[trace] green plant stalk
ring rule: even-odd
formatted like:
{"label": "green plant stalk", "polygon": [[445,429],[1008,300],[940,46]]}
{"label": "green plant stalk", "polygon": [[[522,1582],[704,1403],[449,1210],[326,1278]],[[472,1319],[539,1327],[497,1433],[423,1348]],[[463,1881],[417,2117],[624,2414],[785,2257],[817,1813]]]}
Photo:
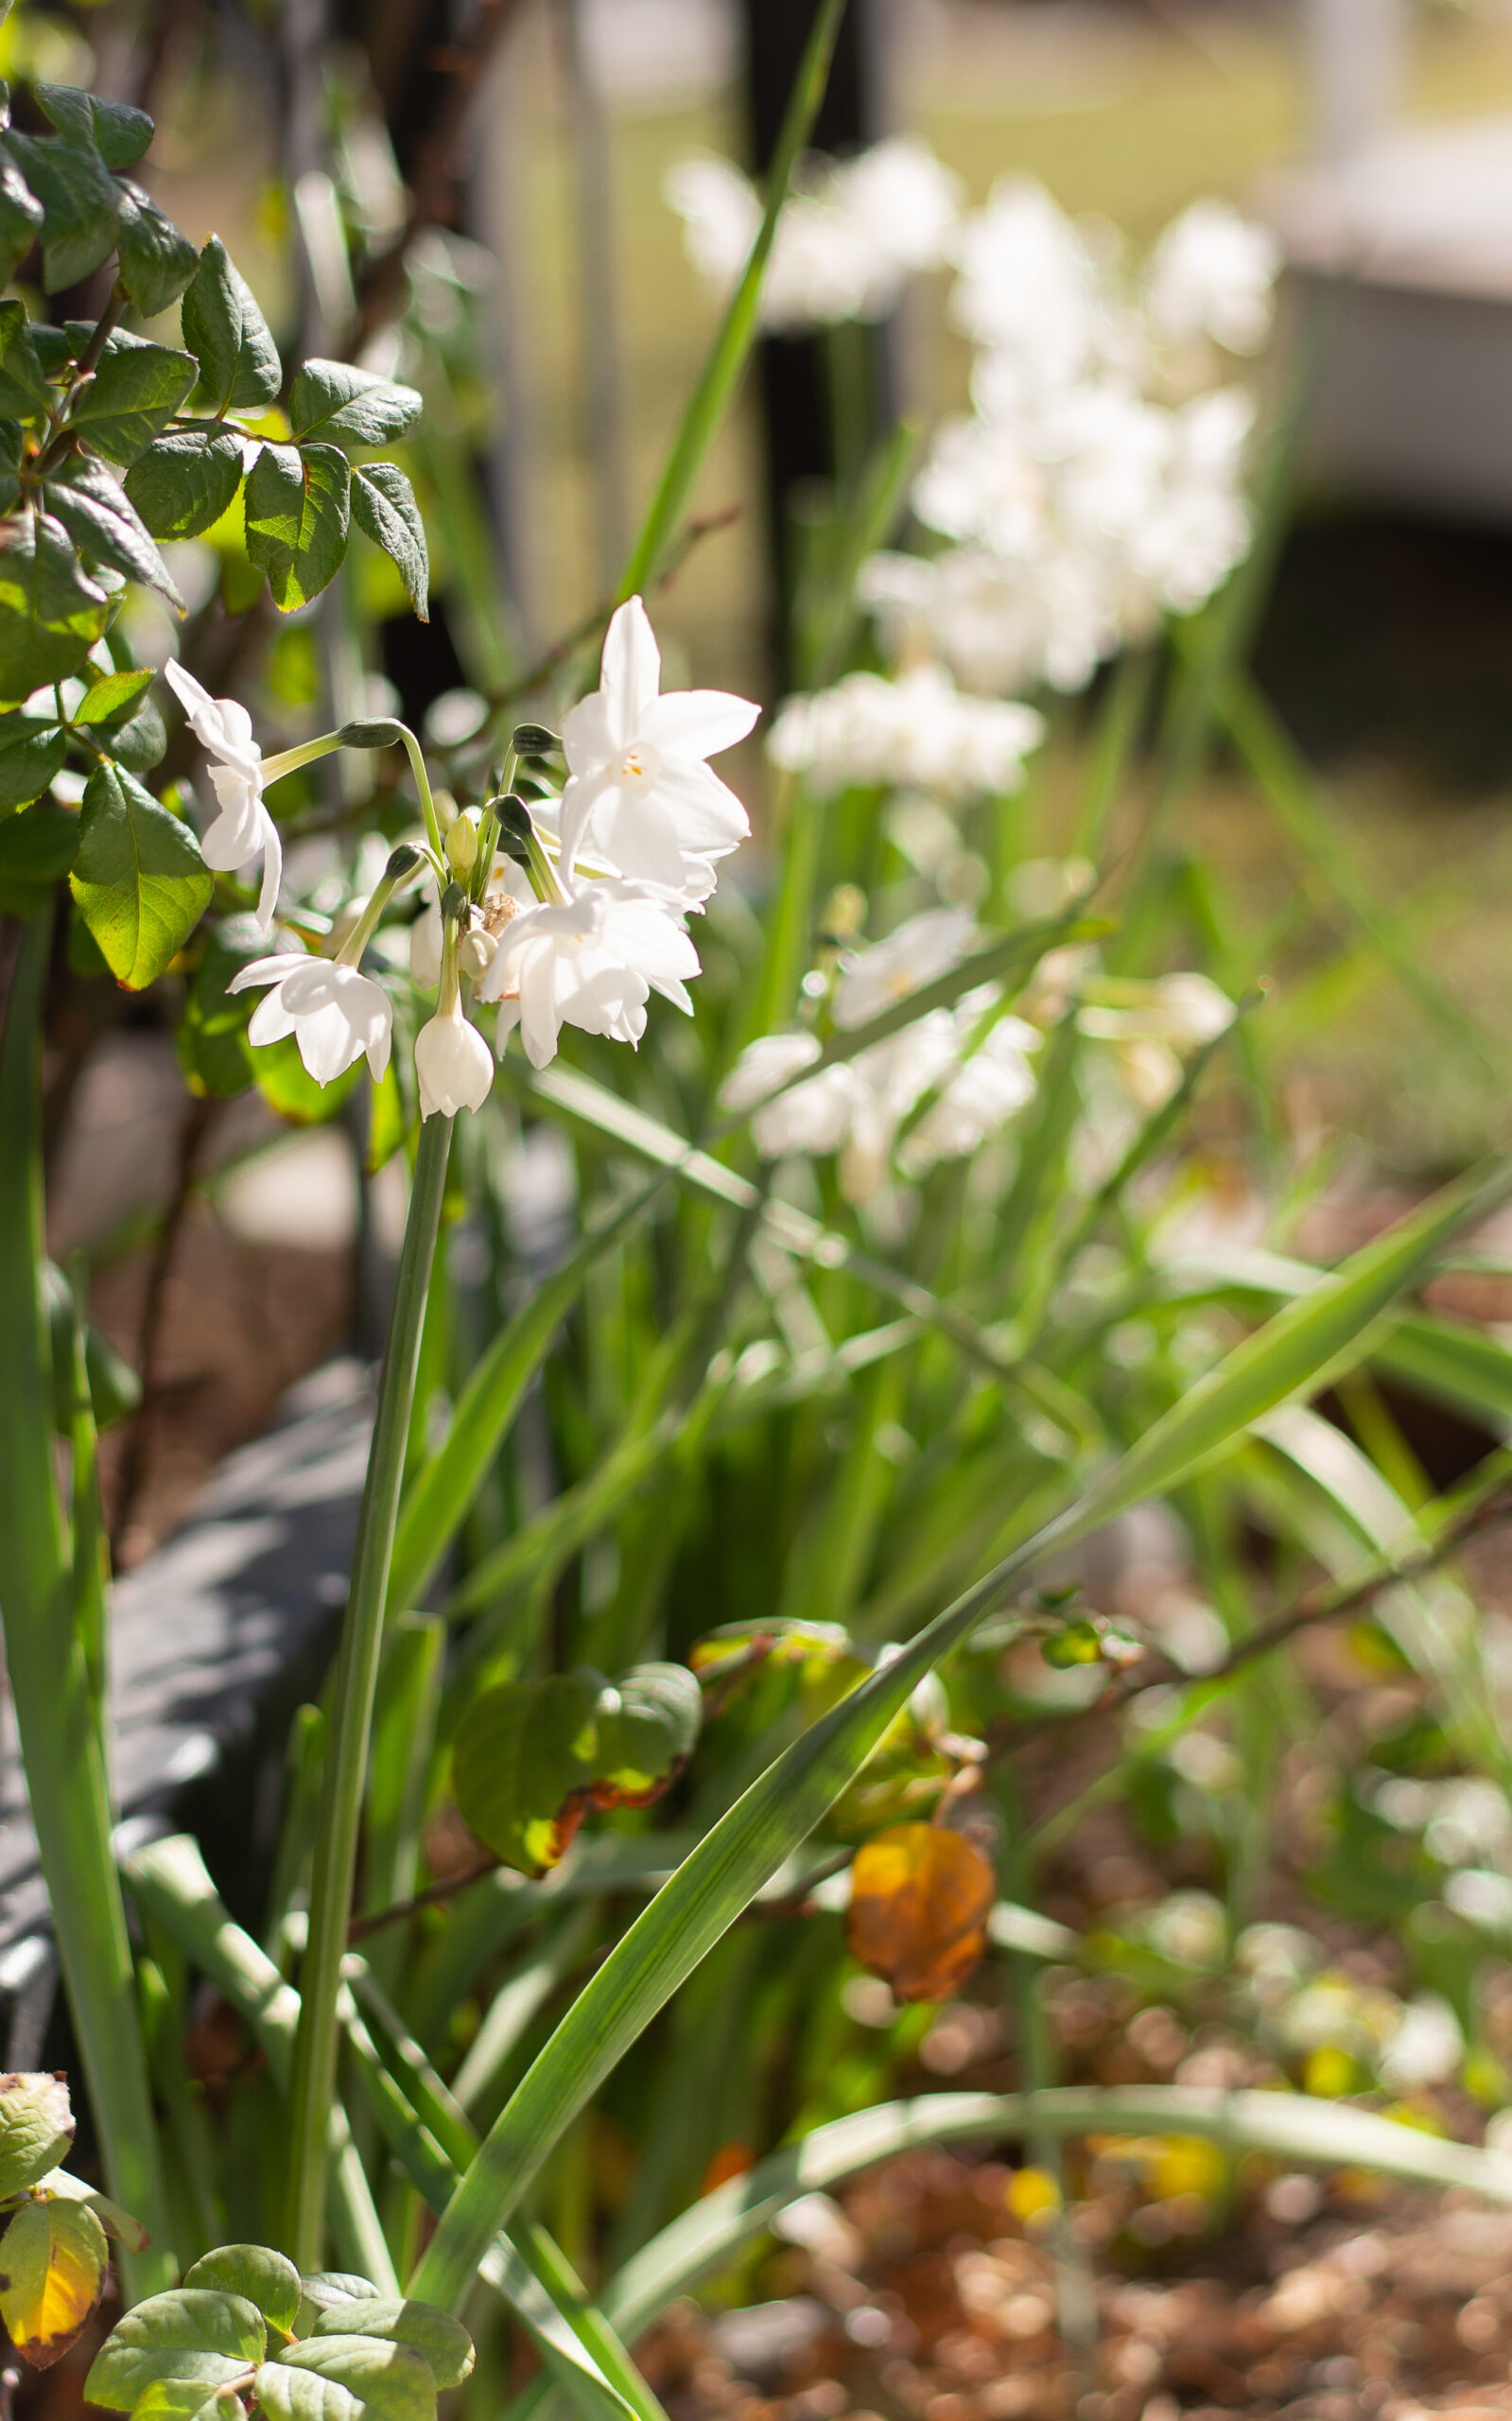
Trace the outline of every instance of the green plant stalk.
{"label": "green plant stalk", "polygon": [[647,589],[654,580],[674,539],[712,441],[728,409],[757,333],[758,311],[766,269],[793,169],[809,138],[826,88],[845,0],[821,0],[789,104],[770,171],[764,217],[744,270],[731,299],[674,441],[655,494],[620,582],[618,601]]}
{"label": "green plant stalk", "polygon": [[51,939],[51,917],[43,914],[25,925],[13,969],[0,1053],[0,1596],[7,1664],[35,1828],[74,2029],[96,2124],[109,2193],[140,2218],[152,2241],[145,2253],[117,2250],[123,2290],[130,2302],[173,2284],[175,2264],[132,1965],[112,1842],[111,1815],[86,1646],[74,1624],[74,1585],[54,1471],[50,1346],[43,1304],[41,1154],[41,1009]]}
{"label": "green plant stalk", "polygon": [[355,1549],[351,1590],[341,1641],[313,1858],[308,1936],[301,1975],[301,2009],[291,2077],[287,2249],[302,2270],[320,2266],[327,2158],[327,2117],[336,2095],[340,1971],[351,1905],[387,1591],[423,1320],[440,1223],[453,1122],[437,1116],[423,1123]]}

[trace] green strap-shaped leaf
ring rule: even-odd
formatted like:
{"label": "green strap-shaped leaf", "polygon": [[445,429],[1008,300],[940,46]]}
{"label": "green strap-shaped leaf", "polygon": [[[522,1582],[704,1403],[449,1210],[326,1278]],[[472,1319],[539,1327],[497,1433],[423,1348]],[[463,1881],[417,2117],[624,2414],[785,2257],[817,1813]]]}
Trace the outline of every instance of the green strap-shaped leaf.
{"label": "green strap-shaped leaf", "polygon": [[214,883],[188,828],[161,806],[123,769],[104,763],[90,777],[82,805],[79,848],[69,884],[87,926],[116,980],[130,989],[141,989],[164,971],[209,904]]}
{"label": "green strap-shaped leaf", "polygon": [[119,224],[120,282],[140,312],[150,320],[165,310],[183,291],[196,270],[199,258],[195,246],[173,224],[144,189],[129,180],[122,182]]}
{"label": "green strap-shaped leaf", "polygon": [[157,439],[137,457],[128,473],[124,492],[147,529],[157,540],[199,536],[213,527],[230,508],[242,482],[243,441],[237,430],[211,425],[201,428],[174,430]]}
{"label": "green strap-shaped leaf", "polygon": [[344,363],[318,359],[305,362],[293,379],[289,400],[290,427],[297,441],[313,439],[366,446],[391,443],[412,426],[423,409],[423,396],[414,389],[387,380]]}
{"label": "green strap-shaped leaf", "polygon": [[724,2267],[800,2195],[823,2190],[912,2148],[955,2141],[1012,2142],[1039,2134],[1058,2139],[1100,2134],[1191,2135],[1291,2166],[1358,2168],[1469,2190],[1499,2203],[1512,2203],[1512,2158],[1447,2140],[1364,2110],[1294,2094],[1178,2086],[1072,2087],[1001,2096],[961,2092],[881,2104],[816,2129],[698,2202],[642,2248],[605,2286],[601,2309],[621,2336],[634,2340],[703,2278]]}
{"label": "green strap-shaped leaf", "polygon": [[76,453],[44,486],[46,508],[85,555],[159,591],[182,611],[183,601],[154,543],[129,496],[97,459]]}
{"label": "green strap-shaped leaf", "polygon": [[1459,1226],[1487,1211],[1512,1185],[1512,1162],[1445,1191],[1382,1236],[1223,1359],[1078,1501],[961,1596],[786,1751],[711,1830],[625,1934],[572,2006],[505,2107],[460,2184],[411,2283],[418,2296],[451,2307],[465,2296],[485,2248],[509,2219],[549,2150],[624,2052],[785,1858],[801,1844],[850,1782],[920,1679],[1017,1586],[1044,1555],[1067,1548],[1138,1502],[1165,1492],[1238,1440],[1269,1409],[1304,1390],[1323,1386],[1364,1350],[1374,1323]]}
{"label": "green strap-shaped leaf", "polygon": [[423,521],[408,476],[393,463],[382,462],[353,466],[351,510],[358,528],[394,561],[419,620],[428,621],[428,552]]}
{"label": "green strap-shaped leaf", "polygon": [[391,1560],[388,1600],[391,1615],[414,1605],[491,1467],[519,1402],[561,1323],[576,1300],[595,1263],[627,1232],[659,1190],[654,1184],[638,1192],[580,1245],[568,1260],[540,1284],[530,1300],[492,1343],[469,1375],[442,1444],[422,1468],[402,1501]]}
{"label": "green strap-shaped leaf", "polygon": [[252,293],[233,264],[219,236],[211,235],[199,256],[199,265],[182,301],[182,327],[184,345],[198,357],[204,392],[213,409],[250,409],[273,401],[282,386],[282,367],[277,348]]}
{"label": "green strap-shaped leaf", "polygon": [[131,465],[160,433],[196,382],[195,361],[183,352],[144,342],[122,343],[117,340],[109,344],[93,377],[76,395],[68,425],[96,451],[124,465]]}
{"label": "green strap-shaped leaf", "polygon": [[253,565],[267,574],[276,605],[286,612],[308,601],[327,585],[344,559],[349,531],[351,472],[344,457],[335,445],[266,444],[247,481],[245,504],[248,553]]}

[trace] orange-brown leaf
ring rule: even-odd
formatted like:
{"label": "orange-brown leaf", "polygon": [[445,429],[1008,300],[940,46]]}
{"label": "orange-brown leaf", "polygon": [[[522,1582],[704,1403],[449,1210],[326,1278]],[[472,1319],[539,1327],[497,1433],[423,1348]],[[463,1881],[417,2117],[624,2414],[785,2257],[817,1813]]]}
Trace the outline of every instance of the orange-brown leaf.
{"label": "orange-brown leaf", "polygon": [[987,1921],[997,1893],[992,1865],[964,1835],[943,1826],[915,1822],[891,1826],[863,1846],[854,1860],[846,1941],[853,1956],[873,1973],[886,1978],[899,2001],[945,1998],[970,1972],[985,1949]]}
{"label": "orange-brown leaf", "polygon": [[48,2367],[69,2348],[99,2301],[107,2257],[107,2241],[99,2221],[86,2204],[69,2200],[23,2203],[0,2241],[0,2311],[16,2350],[34,2367]]}

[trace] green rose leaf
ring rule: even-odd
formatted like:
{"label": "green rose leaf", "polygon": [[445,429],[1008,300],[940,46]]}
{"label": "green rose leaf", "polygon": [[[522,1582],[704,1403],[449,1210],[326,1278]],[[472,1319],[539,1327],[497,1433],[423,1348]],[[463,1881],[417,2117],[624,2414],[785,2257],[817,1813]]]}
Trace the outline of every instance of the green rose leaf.
{"label": "green rose leaf", "polygon": [[79,2202],[27,2203],[15,2214],[0,2243],[0,2314],[17,2352],[35,2368],[50,2367],[74,2343],[99,2300],[108,2256],[107,2238],[96,2215]]}
{"label": "green rose leaf", "polygon": [[246,482],[246,528],[249,557],[254,566],[267,573],[276,604],[286,612],[306,602],[327,585],[344,559],[348,540],[351,476],[345,458],[334,445],[304,445],[266,444]]}
{"label": "green rose leaf", "polygon": [[0,411],[22,419],[46,409],[54,400],[40,359],[23,304],[12,298],[0,304]]}
{"label": "green rose leaf", "polygon": [[63,763],[66,752],[65,739],[56,725],[17,713],[0,716],[0,815],[8,816],[42,796]]}
{"label": "green rose leaf", "polygon": [[424,2357],[440,2389],[458,2386],[472,2373],[475,2353],[469,2333],[460,2322],[435,2306],[411,2299],[374,2297],[343,2304],[321,2315],[314,2332],[315,2342],[340,2333],[405,2345]]}
{"label": "green rose leaf", "polygon": [[136,458],[127,476],[124,492],[149,533],[158,540],[199,536],[219,520],[234,501],[242,479],[243,443],[238,431],[222,427],[172,431],[155,440]]}
{"label": "green rose leaf", "polygon": [[598,1745],[594,1762],[593,1798],[597,1804],[645,1805],[659,1797],[686,1763],[696,1743],[702,1722],[703,1703],[699,1681],[686,1667],[667,1663],[652,1663],[631,1669],[602,1694],[597,1709]]}
{"label": "green rose leaf", "polygon": [[127,989],[141,989],[162,973],[194,928],[213,894],[213,881],[191,833],[122,768],[105,763],[91,777],[83,798],[78,853],[69,880],[73,896],[111,971]]}
{"label": "green rose leaf", "polygon": [[235,2244],[218,2248],[197,2261],[184,2276],[185,2287],[217,2289],[238,2295],[254,2304],[268,2321],[285,2336],[292,2332],[302,2298],[302,2286],[297,2269],[285,2256],[268,2248],[252,2244]]}
{"label": "green rose leaf", "polygon": [[600,1674],[582,1671],[505,1683],[485,1691],[469,1711],[459,1731],[454,1758],[454,1792],[465,1823],[506,1863],[534,1877],[558,1863],[572,1840],[588,1803],[598,1742],[595,1713],[604,1683]]}
{"label": "green rose leaf", "polygon": [[257,303],[217,235],[210,236],[199,257],[199,266],[182,298],[182,326],[184,344],[198,357],[204,394],[216,409],[252,408],[274,400],[282,384],[282,367],[278,352]]}
{"label": "green rose leaf", "polygon": [[109,725],[126,720],[156,678],[155,670],[150,666],[102,674],[93,685],[73,711],[73,723],[89,727]]}
{"label": "green rose leaf", "polygon": [[154,122],[148,113],[124,103],[108,101],[79,88],[40,83],[35,87],[37,101],[51,123],[71,141],[95,146],[108,167],[120,170],[134,164],[148,149],[154,131]]}
{"label": "green rose leaf", "polygon": [[130,465],[161,431],[194,385],[198,370],[192,358],[182,352],[134,340],[122,343],[116,332],[91,381],[79,391],[68,425],[96,450],[125,465]]}
{"label": "green rose leaf", "polygon": [[46,506],[82,552],[135,580],[159,590],[182,611],[183,601],[151,537],[129,496],[97,459],[75,454],[44,486]]}
{"label": "green rose leaf", "polygon": [[109,601],[103,589],[82,573],[72,543],[59,522],[43,513],[0,519],[0,701],[24,701],[36,688],[69,676],[104,632]]}
{"label": "green rose leaf", "polygon": [[133,2409],[134,2421],[243,2421],[245,2407],[234,2389],[210,2387],[201,2379],[166,2378],[154,2381],[139,2397]]}
{"label": "green rose leaf", "polygon": [[80,827],[78,814],[44,801],[0,821],[0,905],[9,914],[26,916],[39,913],[50,902],[55,887],[70,870],[77,857]]}
{"label": "green rose leaf", "polygon": [[425,2359],[407,2346],[356,2334],[319,2335],[284,2349],[271,2367],[311,2372],[345,2390],[368,2408],[377,2421],[434,2421],[437,2383]]}
{"label": "green rose leaf", "polygon": [[43,253],[45,288],[50,293],[61,292],[79,283],[109,257],[117,242],[120,192],[93,139],[29,135],[10,131],[5,144],[27,187],[43,207]]}
{"label": "green rose leaf", "polygon": [[144,2393],[159,2381],[201,2382],[208,2391],[247,2376],[264,2358],[267,2332],[261,2312],[251,2301],[235,2293],[184,2287],[145,2299],[118,2321],[95,2360],[84,2385],[85,2400],[113,2410],[131,2412]]}
{"label": "green rose leaf", "polygon": [[366,2408],[360,2397],[347,2388],[310,2370],[293,2369],[277,2362],[264,2364],[255,2375],[253,2390],[260,2412],[270,2421],[362,2421]]}
{"label": "green rose leaf", "polygon": [[148,772],[161,762],[166,751],[166,730],[161,711],[154,700],[148,698],[130,719],[108,725],[98,742],[113,760],[136,774]]}
{"label": "green rose leaf", "polygon": [[428,554],[424,526],[410,483],[404,472],[393,463],[381,462],[353,467],[351,511],[358,528],[394,561],[419,620],[428,621]]}
{"label": "green rose leaf", "polygon": [[[380,2290],[372,2280],[361,2274],[335,2272],[320,2272],[305,2274],[302,2282],[302,2298],[294,2332],[301,2338],[312,2335],[322,2314],[348,2303],[376,2299]],[[230,932],[230,924],[221,930],[223,935]]]}
{"label": "green rose leaf", "polygon": [[75,2125],[65,2081],[47,2072],[24,2072],[0,2075],[0,2199],[14,2195],[58,2166],[72,2146]]}
{"label": "green rose leaf", "polygon": [[290,428],[297,441],[313,437],[368,447],[392,442],[413,424],[424,408],[420,392],[342,363],[318,359],[305,362],[295,376],[289,397]]}
{"label": "green rose leaf", "polygon": [[8,282],[17,271],[39,235],[45,218],[43,204],[31,191],[17,165],[0,156],[0,283]]}
{"label": "green rose leaf", "polygon": [[121,284],[144,316],[151,319],[166,309],[182,292],[197,270],[199,255],[194,245],[171,222],[145,190],[130,181],[123,181],[120,187],[119,253]]}

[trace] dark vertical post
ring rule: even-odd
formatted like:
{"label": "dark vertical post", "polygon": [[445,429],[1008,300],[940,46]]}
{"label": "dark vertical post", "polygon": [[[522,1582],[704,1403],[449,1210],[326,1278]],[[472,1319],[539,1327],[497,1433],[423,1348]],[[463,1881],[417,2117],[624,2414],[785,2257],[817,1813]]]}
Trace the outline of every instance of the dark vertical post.
{"label": "dark vertical post", "polygon": [[[794,576],[791,514],[793,493],[808,480],[833,481],[836,470],[823,337],[770,336],[758,349],[758,376],[766,462],[769,534],[778,609],[778,655]],[[742,0],[753,165],[760,177],[770,160],[815,9],[815,0]],[[815,148],[843,154],[877,136],[867,0],[849,0],[813,137]],[[883,403],[880,344],[870,347],[879,421]]]}

